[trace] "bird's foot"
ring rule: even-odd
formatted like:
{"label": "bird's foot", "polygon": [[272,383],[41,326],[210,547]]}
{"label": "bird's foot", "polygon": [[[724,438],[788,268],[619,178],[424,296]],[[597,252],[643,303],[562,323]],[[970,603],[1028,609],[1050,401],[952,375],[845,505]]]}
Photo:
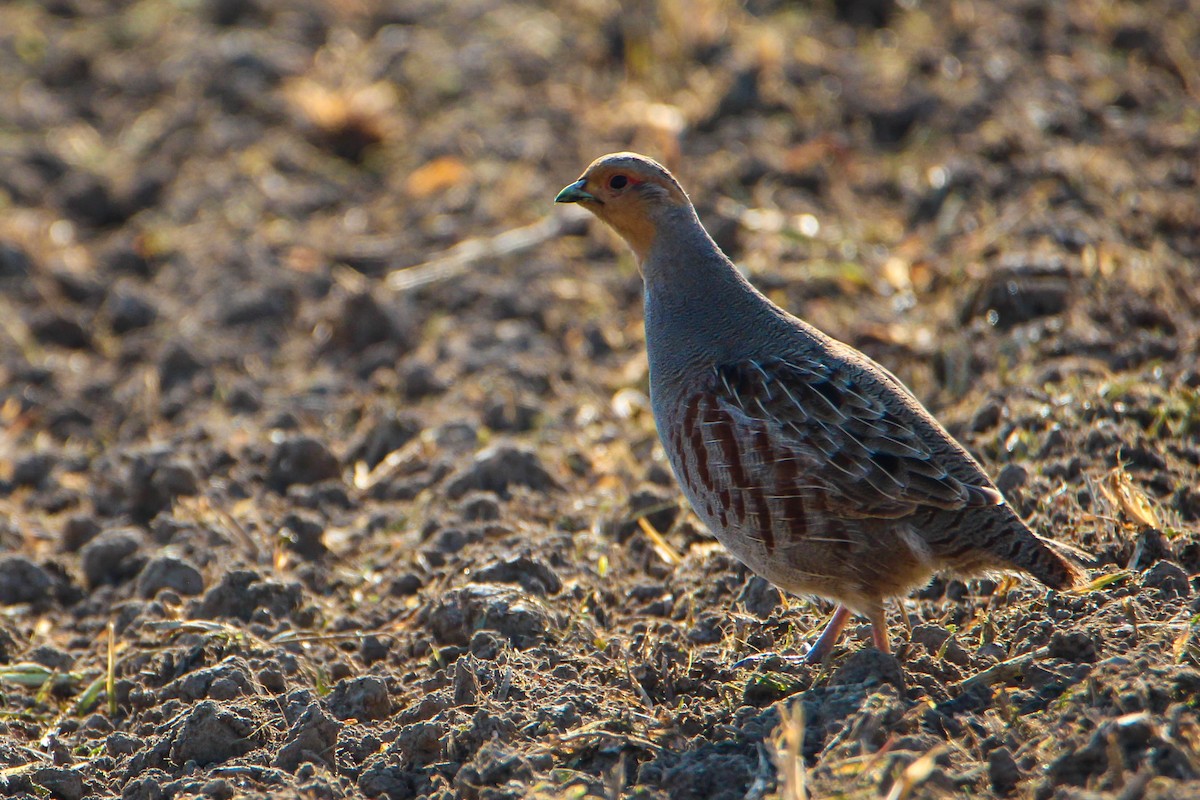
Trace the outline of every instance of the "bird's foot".
{"label": "bird's foot", "polygon": [[734,664],[734,668],[757,666],[771,659],[780,659],[791,665],[812,665],[820,663],[831,653],[852,613],[847,607],[839,605],[821,634],[804,656],[788,656],[772,652],[754,654],[740,660]]}
{"label": "bird's foot", "polygon": [[731,666],[735,669],[758,668],[762,666],[772,666],[777,665],[791,667],[809,666],[814,662],[809,661],[807,656],[784,654],[772,651],[752,654],[740,659]]}

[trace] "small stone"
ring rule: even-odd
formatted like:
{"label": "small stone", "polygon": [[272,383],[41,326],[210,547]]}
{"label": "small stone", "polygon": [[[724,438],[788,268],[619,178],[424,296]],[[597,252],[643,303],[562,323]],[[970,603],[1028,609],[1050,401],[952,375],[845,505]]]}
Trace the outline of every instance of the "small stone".
{"label": "small stone", "polygon": [[111,330],[119,336],[152,325],[157,319],[157,309],[152,303],[140,296],[127,290],[115,290],[108,298],[105,309]]}
{"label": "small stone", "polygon": [[525,591],[541,596],[558,593],[562,588],[562,582],[554,571],[542,561],[526,556],[521,556],[489,564],[478,571],[475,577],[478,581],[496,583],[514,583],[520,585]]}
{"label": "small stone", "polygon": [[222,617],[236,618],[248,622],[260,611],[265,611],[275,619],[291,616],[299,607],[302,595],[300,584],[292,582],[286,584],[275,580],[263,579],[258,573],[251,570],[234,570],[225,574],[219,583],[208,590],[200,601],[194,604],[191,613],[201,619],[216,619]]}
{"label": "small stone", "polygon": [[457,510],[459,515],[464,521],[473,522],[484,522],[498,520],[502,514],[498,499],[495,494],[490,492],[477,491],[467,493],[458,504]]}
{"label": "small stone", "polygon": [[542,465],[535,451],[531,449],[507,443],[502,443],[482,450],[477,454],[472,465],[459,471],[446,482],[446,493],[450,498],[457,499],[474,490],[490,491],[507,498],[509,488],[514,485],[527,487],[536,491],[544,491],[557,488],[557,484]]}
{"label": "small stone", "polygon": [[1160,530],[1153,528],[1146,528],[1139,533],[1133,552],[1127,567],[1133,570],[1144,570],[1160,560],[1173,558],[1169,542],[1164,534]]}
{"label": "small stone", "polygon": [[54,311],[45,310],[34,313],[28,321],[29,331],[39,343],[75,350],[85,350],[92,348],[92,338],[80,321]]}
{"label": "small stone", "polygon": [[253,721],[224,708],[213,700],[204,700],[194,706],[175,731],[170,743],[169,755],[172,763],[178,766],[193,762],[202,767],[210,764],[223,762],[250,752],[262,744],[262,728]]}
{"label": "small stone", "polygon": [[61,538],[63,549],[68,552],[76,552],[84,545],[95,537],[101,530],[99,523],[91,516],[76,515],[71,517],[65,522]]}
{"label": "small stone", "polygon": [[337,459],[323,442],[310,436],[301,435],[285,439],[276,446],[268,468],[267,483],[276,490],[281,492],[295,484],[308,485],[340,477],[340,465]]}
{"label": "small stone", "polygon": [[34,770],[32,777],[34,783],[45,789],[51,796],[60,800],[80,800],[84,795],[84,785],[82,776],[78,771],[59,767],[44,767]]}
{"label": "small stone", "polygon": [[738,599],[748,611],[760,619],[768,619],[781,604],[783,597],[779,589],[768,581],[759,576],[755,575],[749,578],[739,594]]}
{"label": "small stone", "polygon": [[1028,478],[1028,470],[1023,466],[1016,464],[1006,464],[996,477],[996,486],[1003,495],[1007,496],[1024,486]]}
{"label": "small stone", "polygon": [[261,393],[258,387],[248,380],[241,380],[230,387],[225,396],[225,405],[232,412],[236,414],[252,414],[260,410],[263,404]]}
{"label": "small stone", "polygon": [[398,371],[405,399],[414,402],[425,398],[443,394],[449,386],[448,382],[439,377],[433,365],[419,361],[403,364]]}
{"label": "small stone", "polygon": [[281,533],[289,548],[307,560],[315,560],[325,555],[329,551],[323,541],[325,527],[315,515],[300,510],[287,514],[283,521]]}
{"label": "small stone", "polygon": [[200,789],[199,795],[209,800],[230,800],[238,794],[237,790],[231,782],[223,778],[217,778],[205,782]]}
{"label": "small stone", "polygon": [[144,538],[140,532],[131,528],[107,530],[87,543],[81,550],[81,563],[87,585],[91,588],[107,583],[118,583],[137,574],[143,566],[144,559],[140,554]]}
{"label": "small stone", "polygon": [[641,529],[638,520],[642,516],[658,532],[665,533],[672,528],[680,513],[681,509],[677,488],[661,488],[653,484],[644,484],[630,495],[623,522],[616,528],[617,541],[624,542],[634,535],[639,535]]}
{"label": "small stone", "polygon": [[411,314],[402,314],[396,304],[380,302],[370,293],[364,291],[344,297],[340,308],[330,318],[331,337],[328,343],[332,349],[358,354],[374,344],[386,342],[393,343],[401,350],[407,350],[414,342],[416,333]]}
{"label": "small stone", "polygon": [[137,577],[137,590],[139,595],[145,598],[152,598],[165,589],[173,591],[180,595],[191,596],[200,594],[205,589],[202,575],[197,567],[186,560],[172,556],[166,555],[150,559]]}
{"label": "small stone", "polygon": [[128,242],[122,242],[107,250],[102,257],[104,271],[117,275],[127,275],[139,278],[148,278],[152,276],[154,271],[150,262],[138,246]]}
{"label": "small stone", "polygon": [[29,275],[33,267],[32,261],[25,250],[11,241],[0,241],[0,280],[11,278],[16,279],[22,279]]}
{"label": "small stone", "polygon": [[110,756],[115,757],[133,754],[140,751],[145,747],[145,743],[137,737],[123,732],[114,732],[106,737],[104,745],[106,753]]}
{"label": "small stone", "polygon": [[352,442],[347,454],[347,460],[351,463],[364,462],[368,468],[374,468],[387,456],[407,444],[421,432],[421,423],[414,418],[389,411],[367,426]]}
{"label": "small stone", "polygon": [[12,605],[26,603],[40,603],[49,598],[54,582],[50,574],[25,556],[17,555],[0,556],[0,605]]}
{"label": "small stone", "polygon": [[389,588],[389,594],[394,597],[404,597],[413,595],[417,593],[423,585],[423,581],[416,573],[408,572],[395,577],[392,581]]}
{"label": "small stone", "polygon": [[495,397],[488,402],[483,413],[483,422],[490,430],[509,432],[525,432],[533,429],[541,410],[537,405],[515,398]]}
{"label": "small stone", "polygon": [[388,656],[390,652],[390,648],[384,640],[377,636],[372,634],[368,634],[361,639],[360,643],[359,654],[365,664],[369,666],[375,663],[385,660]]}
{"label": "small stone", "polygon": [[874,684],[891,683],[903,694],[905,690],[904,685],[904,673],[894,654],[885,653],[873,648],[864,648],[853,653],[845,659],[830,679],[828,685],[835,686],[858,684]]}
{"label": "small stone", "polygon": [[269,286],[252,291],[250,294],[235,298],[228,307],[221,312],[219,320],[222,325],[229,327],[274,321],[285,322],[291,318],[295,310],[297,299],[293,290],[287,286]]}
{"label": "small stone", "polygon": [[372,675],[367,675],[358,678],[346,679],[337,683],[328,698],[328,706],[333,715],[340,719],[356,719],[362,721],[385,719],[392,713],[392,703],[386,684],[382,678]]}
{"label": "small stone", "polygon": [[1157,591],[1164,599],[1176,597],[1187,598],[1191,596],[1192,592],[1188,574],[1178,565],[1170,561],[1162,560],[1154,564],[1143,576],[1141,582],[1143,589],[1152,589]]}
{"label": "small stone", "polygon": [[165,350],[159,360],[158,365],[159,383],[161,391],[168,392],[176,386],[189,382],[192,378],[204,368],[204,364],[197,358],[187,346],[180,342],[173,342]]}
{"label": "small stone", "polygon": [[450,645],[467,646],[475,632],[483,629],[496,631],[516,647],[522,649],[534,646],[545,641],[552,630],[559,630],[561,626],[552,613],[532,596],[514,587],[498,584],[472,583],[444,593],[421,608],[417,617],[439,643]]}
{"label": "small stone", "polygon": [[987,400],[975,413],[969,423],[969,428],[972,432],[981,433],[990,430],[1000,423],[1003,409],[1000,403],[995,400]]}
{"label": "small stone", "polygon": [[110,182],[106,179],[88,172],[80,171],[71,171],[57,187],[61,205],[66,214],[75,221],[90,226],[100,228],[113,226],[129,218],[129,209],[114,195]]}
{"label": "small stone", "polygon": [[143,523],[149,522],[161,512],[169,510],[177,497],[195,495],[200,491],[196,476],[189,466],[171,459],[166,451],[157,449],[136,455],[130,465],[126,485],[130,513],[134,520]]}
{"label": "small stone", "polygon": [[68,671],[76,660],[70,653],[50,645],[41,645],[32,649],[27,655],[28,660],[58,671]]}
{"label": "small stone", "polygon": [[988,775],[993,791],[1002,796],[1010,794],[1015,790],[1022,777],[1020,770],[1011,752],[1004,746],[991,751],[988,756]]}
{"label": "small stone", "polygon": [[273,761],[273,765],[295,773],[302,763],[311,762],[326,764],[332,763],[338,737],[343,725],[327,713],[318,704],[312,703],[300,716],[291,727],[287,735],[287,739]]}
{"label": "small stone", "polygon": [[1052,635],[1048,647],[1048,657],[1061,659],[1074,663],[1093,663],[1098,660],[1098,633],[1089,634],[1081,631],[1073,631],[1069,632],[1055,631]]}
{"label": "small stone", "polygon": [[448,555],[457,553],[473,540],[467,532],[459,528],[447,528],[438,531],[431,540],[432,549],[438,553]]}
{"label": "small stone", "polygon": [[28,454],[19,458],[14,462],[11,481],[15,486],[40,487],[44,485],[58,462],[58,458],[55,454],[46,452]]}
{"label": "small stone", "polygon": [[931,655],[936,655],[941,651],[946,661],[962,666],[970,663],[970,655],[956,640],[952,640],[950,632],[940,626],[929,624],[923,624],[913,627],[911,640],[924,646]]}

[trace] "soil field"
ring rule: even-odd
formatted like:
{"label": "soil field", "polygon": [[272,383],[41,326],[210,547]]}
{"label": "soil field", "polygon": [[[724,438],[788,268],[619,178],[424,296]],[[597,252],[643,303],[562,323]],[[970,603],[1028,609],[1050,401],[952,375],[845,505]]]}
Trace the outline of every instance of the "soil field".
{"label": "soil field", "polygon": [[[1200,798],[1200,8],[1195,1],[865,0],[854,2],[403,0],[18,0],[0,5],[0,784],[10,796],[152,800],[192,797],[579,798]],[[941,577],[888,609],[895,655],[878,653],[858,620],[824,666],[796,663],[833,608],[823,601],[785,596],[731,559],[682,505],[649,414],[639,272],[625,248],[608,230],[551,201],[597,155],[624,148],[648,153],[676,171],[716,239],[772,299],[888,366],[975,453],[1035,530],[1091,554],[1086,588],[1056,595],[1022,579]]]}

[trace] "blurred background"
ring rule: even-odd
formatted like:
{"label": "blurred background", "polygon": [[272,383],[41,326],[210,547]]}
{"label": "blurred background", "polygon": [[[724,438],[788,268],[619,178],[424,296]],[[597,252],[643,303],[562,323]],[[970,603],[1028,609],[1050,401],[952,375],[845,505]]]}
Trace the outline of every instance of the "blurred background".
{"label": "blurred background", "polygon": [[[911,0],[844,2],[401,0],[14,0],[0,4],[0,548],[0,603],[19,605],[13,651],[48,640],[77,665],[100,664],[88,637],[117,614],[116,634],[146,652],[171,646],[139,625],[165,619],[256,619],[264,635],[282,630],[390,630],[379,647],[313,649],[311,657],[337,679],[389,667],[395,710],[448,686],[433,650],[506,658],[536,672],[565,659],[577,665],[525,697],[611,693],[582,715],[585,725],[652,704],[726,703],[671,718],[689,744],[637,750],[625,764],[625,783],[676,780],[670,795],[702,797],[727,774],[743,796],[760,766],[756,749],[779,720],[743,711],[827,679],[727,691],[734,650],[786,646],[821,619],[811,604],[789,605],[716,551],[678,502],[647,408],[639,274],[613,234],[551,200],[599,154],[631,148],[665,162],[681,180],[717,241],[774,300],[895,371],[981,457],[1016,507],[1040,529],[1098,553],[1102,570],[1136,570],[1171,561],[1144,592],[1186,598],[1199,567],[1200,437],[1200,8],[1193,2]],[[489,580],[520,585],[553,611],[476,649],[475,631],[497,623],[457,593],[500,559]],[[413,794],[455,780],[445,764],[488,758],[479,728],[464,738],[439,734],[379,763],[403,765]],[[936,582],[907,608],[926,622],[971,630],[979,618],[954,601],[993,594],[997,582]],[[991,751],[955,740],[954,766],[981,792],[1043,780],[1024,760],[988,778]],[[955,680],[995,662],[973,650],[957,667],[927,660],[905,701],[942,700]],[[1180,665],[1191,651],[1176,608],[1154,603],[1135,612],[1160,624],[1150,663]],[[1085,640],[1135,614],[1100,592],[1061,617]],[[654,619],[628,680],[587,661],[627,632]],[[594,777],[619,762],[612,747],[591,739],[569,758],[536,762],[525,777],[569,764]],[[1071,755],[1088,741],[1061,713],[1035,740],[1042,762]],[[1044,646],[1051,635],[1028,604],[1010,608],[1013,653]],[[811,720],[803,751],[812,763],[850,710]],[[419,720],[447,720],[474,695],[464,671],[451,699]],[[158,688],[131,659],[119,674],[153,703]],[[1099,776],[1063,768],[1045,780],[1101,789]],[[95,786],[121,791],[127,752],[113,762]],[[370,772],[372,745],[362,742],[347,781]],[[283,742],[291,720],[271,718],[260,744]],[[545,743],[532,716],[506,733]],[[564,649],[552,656],[513,655],[533,642]],[[874,785],[834,770],[826,787]],[[580,720],[563,711],[546,729],[571,730]],[[1122,713],[1091,692],[1094,715]],[[915,758],[870,762],[882,774]],[[666,662],[699,671],[668,680]],[[469,781],[505,780],[479,766]],[[419,611],[421,625],[389,627]],[[1052,700],[1027,691],[1036,711]]]}

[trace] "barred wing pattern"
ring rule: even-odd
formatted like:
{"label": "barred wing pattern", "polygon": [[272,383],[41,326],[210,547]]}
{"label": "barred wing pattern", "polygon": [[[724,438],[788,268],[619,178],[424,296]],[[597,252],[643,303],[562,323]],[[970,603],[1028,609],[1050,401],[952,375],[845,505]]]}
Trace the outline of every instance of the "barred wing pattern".
{"label": "barred wing pattern", "polygon": [[[802,357],[752,360],[717,367],[713,389],[716,405],[741,429],[737,440],[765,443],[775,460],[774,476],[755,476],[768,482],[769,492],[776,497],[798,494],[819,502],[823,512],[840,519],[867,518],[900,519],[925,506],[953,511],[1004,503],[981,469],[964,475],[963,463],[972,464],[954,443],[946,442],[947,453],[930,440],[929,426],[902,404],[886,402],[882,395],[896,392],[895,387],[873,385],[835,363]],[[955,475],[947,468],[948,454],[958,463]],[[781,485],[780,477],[790,478],[794,486]],[[772,466],[759,459],[761,470]]]}

